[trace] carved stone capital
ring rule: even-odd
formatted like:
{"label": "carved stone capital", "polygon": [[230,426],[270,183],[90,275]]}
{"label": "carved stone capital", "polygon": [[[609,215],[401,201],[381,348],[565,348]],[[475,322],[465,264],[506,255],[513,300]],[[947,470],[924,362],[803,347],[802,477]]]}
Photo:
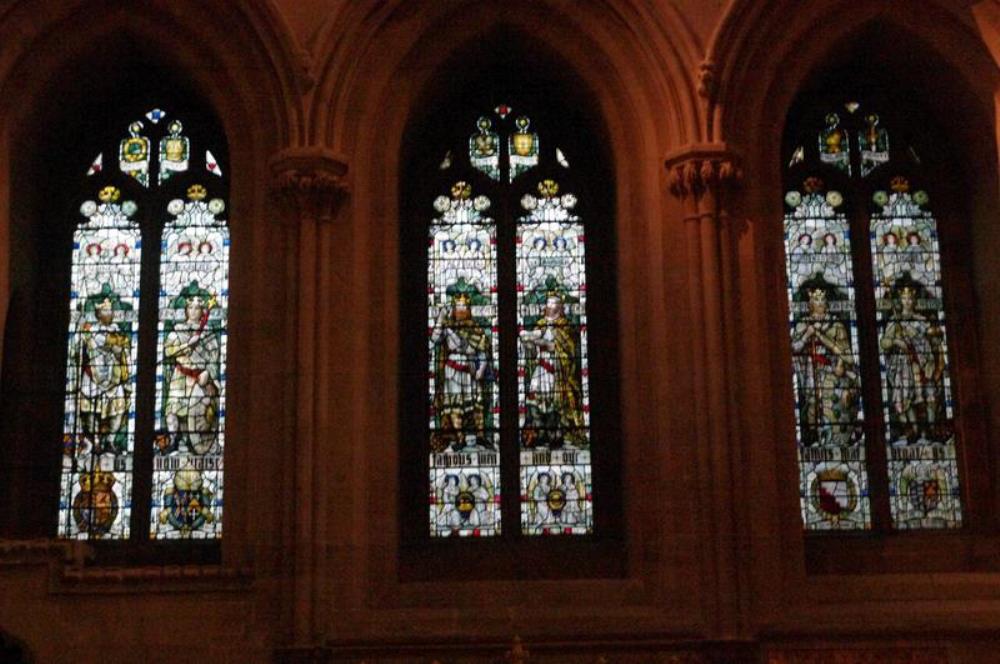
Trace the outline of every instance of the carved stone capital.
{"label": "carved stone capital", "polygon": [[272,177],[271,192],[279,202],[285,212],[284,217],[290,221],[305,222],[325,222],[334,218],[349,191],[347,180],[348,165],[343,158],[322,147],[298,147],[285,149],[268,161]]}
{"label": "carved stone capital", "polygon": [[742,179],[742,171],[738,157],[723,144],[699,144],[687,146],[667,156],[665,163],[668,173],[670,192],[681,200],[692,199],[697,200],[707,193],[718,197],[735,188]]}

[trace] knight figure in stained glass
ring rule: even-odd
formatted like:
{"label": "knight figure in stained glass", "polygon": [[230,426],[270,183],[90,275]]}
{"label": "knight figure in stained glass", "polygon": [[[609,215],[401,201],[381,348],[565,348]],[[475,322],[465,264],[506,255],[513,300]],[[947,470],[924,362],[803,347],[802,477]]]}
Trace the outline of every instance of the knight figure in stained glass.
{"label": "knight figure in stained glass", "polygon": [[949,424],[943,413],[944,399],[943,377],[946,365],[943,346],[943,331],[936,321],[917,311],[917,303],[926,297],[922,285],[905,275],[893,285],[893,310],[878,343],[885,356],[887,387],[891,406],[890,427],[890,440],[902,444],[924,440],[946,440],[950,437]]}
{"label": "knight figure in stained glass", "polygon": [[165,321],[164,363],[163,370],[165,389],[163,410],[166,430],[176,434],[173,444],[187,447],[192,453],[203,455],[213,450],[217,444],[220,385],[219,380],[221,361],[221,324],[209,316],[216,303],[216,294],[200,286],[197,281],[191,281],[170,304],[171,308],[184,313],[179,322],[169,319]]}
{"label": "knight figure in stained glass", "polygon": [[564,446],[583,447],[588,444],[583,413],[583,397],[580,379],[579,352],[579,322],[567,316],[565,303],[577,301],[551,277],[543,288],[536,289],[524,303],[543,307],[543,315],[527,325],[520,333],[520,340],[526,351],[525,399],[527,412],[522,433],[522,447],[544,446],[555,450]]}
{"label": "knight figure in stained glass", "polygon": [[474,286],[461,278],[446,291],[451,305],[441,308],[431,338],[435,351],[435,383],[434,408],[437,420],[437,428],[432,438],[432,447],[437,451],[448,449],[455,451],[468,447],[495,448],[492,441],[485,432],[493,429],[492,414],[485,406],[493,401],[490,395],[495,378],[491,357],[490,321],[473,316],[473,307],[489,304],[489,300]]}
{"label": "knight figure in stained glass", "polygon": [[103,283],[100,291],[88,297],[83,308],[83,315],[78,329],[76,353],[78,374],[77,378],[80,433],[91,446],[94,454],[118,454],[126,451],[128,434],[127,424],[132,402],[132,374],[131,323],[124,319],[132,310],[132,305],[122,299],[109,283]]}
{"label": "knight figure in stained glass", "polygon": [[792,347],[799,405],[801,444],[807,446],[816,444],[844,446],[855,442],[860,389],[848,327],[841,319],[830,312],[830,302],[847,299],[833,285],[818,275],[802,284],[795,299],[807,302],[807,313],[796,319],[792,331]]}

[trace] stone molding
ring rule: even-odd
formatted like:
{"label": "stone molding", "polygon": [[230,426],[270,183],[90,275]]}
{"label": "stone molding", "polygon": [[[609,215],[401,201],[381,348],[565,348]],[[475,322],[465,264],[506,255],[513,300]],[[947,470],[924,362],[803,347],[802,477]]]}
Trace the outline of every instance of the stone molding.
{"label": "stone molding", "polygon": [[742,182],[743,174],[740,158],[723,143],[689,145],[667,155],[664,162],[668,173],[668,185],[671,193],[680,200],[700,199],[706,193],[719,196],[736,188]]}
{"label": "stone molding", "polygon": [[215,592],[247,589],[255,576],[250,568],[239,569],[216,564],[206,565],[146,565],[130,567],[94,565],[95,551],[87,541],[76,540],[36,539],[32,540],[0,540],[0,568],[42,565],[49,567],[50,593],[61,593],[180,592]]}
{"label": "stone molding", "polygon": [[272,157],[268,164],[271,175],[271,193],[281,205],[282,210],[294,213],[279,216],[284,222],[326,222],[334,219],[350,191],[347,180],[348,164],[344,158],[323,147],[296,147],[285,149]]}

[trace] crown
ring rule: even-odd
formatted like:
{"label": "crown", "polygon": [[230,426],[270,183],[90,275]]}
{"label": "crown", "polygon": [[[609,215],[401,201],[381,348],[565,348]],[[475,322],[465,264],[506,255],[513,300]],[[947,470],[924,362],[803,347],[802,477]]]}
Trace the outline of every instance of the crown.
{"label": "crown", "polygon": [[195,201],[203,200],[207,195],[207,191],[203,185],[199,184],[192,184],[187,190],[187,195],[190,200]]}
{"label": "crown", "polygon": [[844,481],[848,479],[848,475],[847,472],[840,468],[828,468],[817,473],[817,479],[821,481]]}
{"label": "crown", "polygon": [[813,288],[808,290],[808,295],[810,300],[825,300],[827,295],[826,290],[822,288]]}
{"label": "crown", "polygon": [[185,491],[197,491],[201,489],[203,484],[203,480],[200,473],[188,464],[183,468],[175,473],[173,480],[173,484],[178,490]]}
{"label": "crown", "polygon": [[100,491],[106,491],[116,482],[114,474],[98,470],[91,473],[82,475],[79,480],[80,488],[87,493],[95,490]]}
{"label": "crown", "polygon": [[466,304],[470,303],[471,299],[468,293],[461,292],[455,295],[453,299],[455,303],[462,303]]}

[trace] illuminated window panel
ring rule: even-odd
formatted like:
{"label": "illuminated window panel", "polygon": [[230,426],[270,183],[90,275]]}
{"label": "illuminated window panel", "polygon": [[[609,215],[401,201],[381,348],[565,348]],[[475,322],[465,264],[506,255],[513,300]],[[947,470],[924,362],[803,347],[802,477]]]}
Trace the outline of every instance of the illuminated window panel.
{"label": "illuminated window panel", "polygon": [[822,163],[833,166],[851,176],[850,136],[842,127],[839,114],[831,112],[826,115],[824,128],[819,132],[818,139],[819,156]]}
{"label": "illuminated window panel", "polygon": [[499,442],[498,323],[496,257],[496,228],[493,219],[485,215],[492,203],[485,195],[473,196],[471,184],[457,181],[448,196],[438,196],[433,205],[439,215],[430,223],[428,242],[428,286],[427,301],[429,360],[428,382],[429,428],[429,530],[432,537],[464,536],[487,537],[500,534],[501,501]]}
{"label": "illuminated window panel", "polygon": [[910,192],[909,182],[899,175],[891,180],[889,191],[879,190],[872,196],[877,211],[871,216],[871,238],[882,392],[889,479],[891,515],[896,529],[960,528],[962,519],[947,340],[936,221],[926,207],[929,197],[925,191]]}
{"label": "illuminated window panel", "polygon": [[67,386],[64,415],[63,448],[58,530],[59,537],[77,539],[124,539],[129,536],[132,499],[132,481],[135,432],[136,351],[137,343],[141,250],[139,227],[131,218],[137,210],[133,201],[121,201],[121,191],[109,185],[99,191],[99,202],[87,200],[80,208],[85,219],[74,232],[68,339]]}
{"label": "illuminated window panel", "polygon": [[161,138],[159,145],[159,161],[158,184],[164,184],[173,174],[187,171],[189,166],[190,152],[190,140],[181,134],[183,127],[181,121],[175,120],[168,125],[168,135]]}
{"label": "illuminated window panel", "polygon": [[559,195],[558,183],[546,179],[537,185],[540,196],[525,195],[520,202],[526,213],[518,221],[516,241],[518,330],[518,386],[521,516],[522,532],[527,535],[589,534],[593,529],[589,382],[587,344],[585,238],[582,222],[572,211],[577,199],[571,194]]}
{"label": "illuminated window panel", "polygon": [[494,180],[500,180],[500,143],[498,134],[492,128],[492,122],[488,117],[482,116],[477,121],[477,131],[469,137],[469,157],[471,165]]}
{"label": "illuminated window panel", "polygon": [[520,175],[530,170],[538,164],[539,156],[539,139],[537,134],[529,130],[531,120],[526,116],[519,116],[515,122],[516,130],[510,134],[508,141],[509,167],[509,178],[511,182]]}
{"label": "illuminated window panel", "polygon": [[129,125],[129,136],[120,142],[119,153],[119,165],[121,172],[134,178],[145,187],[149,187],[150,157],[150,139],[142,133],[144,124],[140,121],[135,121]]}
{"label": "illuminated window panel", "polygon": [[871,522],[864,440],[856,306],[848,220],[842,212],[843,198],[837,191],[823,192],[823,182],[817,178],[807,178],[801,191],[787,192],[784,225],[791,343],[792,347],[801,508],[804,524],[808,530],[850,530],[871,528]]}
{"label": "illuminated window panel", "polygon": [[863,129],[858,131],[858,139],[861,167],[861,176],[866,177],[881,165],[888,163],[890,158],[888,133],[885,128],[879,126],[879,115],[871,113],[866,116]]}
{"label": "illuminated window panel", "polygon": [[226,208],[222,198],[209,198],[205,187],[197,183],[187,188],[187,201],[175,198],[166,207],[172,219],[165,224],[161,243],[156,428],[154,439],[150,537],[157,539],[205,539],[222,537],[224,431],[225,427],[229,243],[229,232],[222,214]]}

